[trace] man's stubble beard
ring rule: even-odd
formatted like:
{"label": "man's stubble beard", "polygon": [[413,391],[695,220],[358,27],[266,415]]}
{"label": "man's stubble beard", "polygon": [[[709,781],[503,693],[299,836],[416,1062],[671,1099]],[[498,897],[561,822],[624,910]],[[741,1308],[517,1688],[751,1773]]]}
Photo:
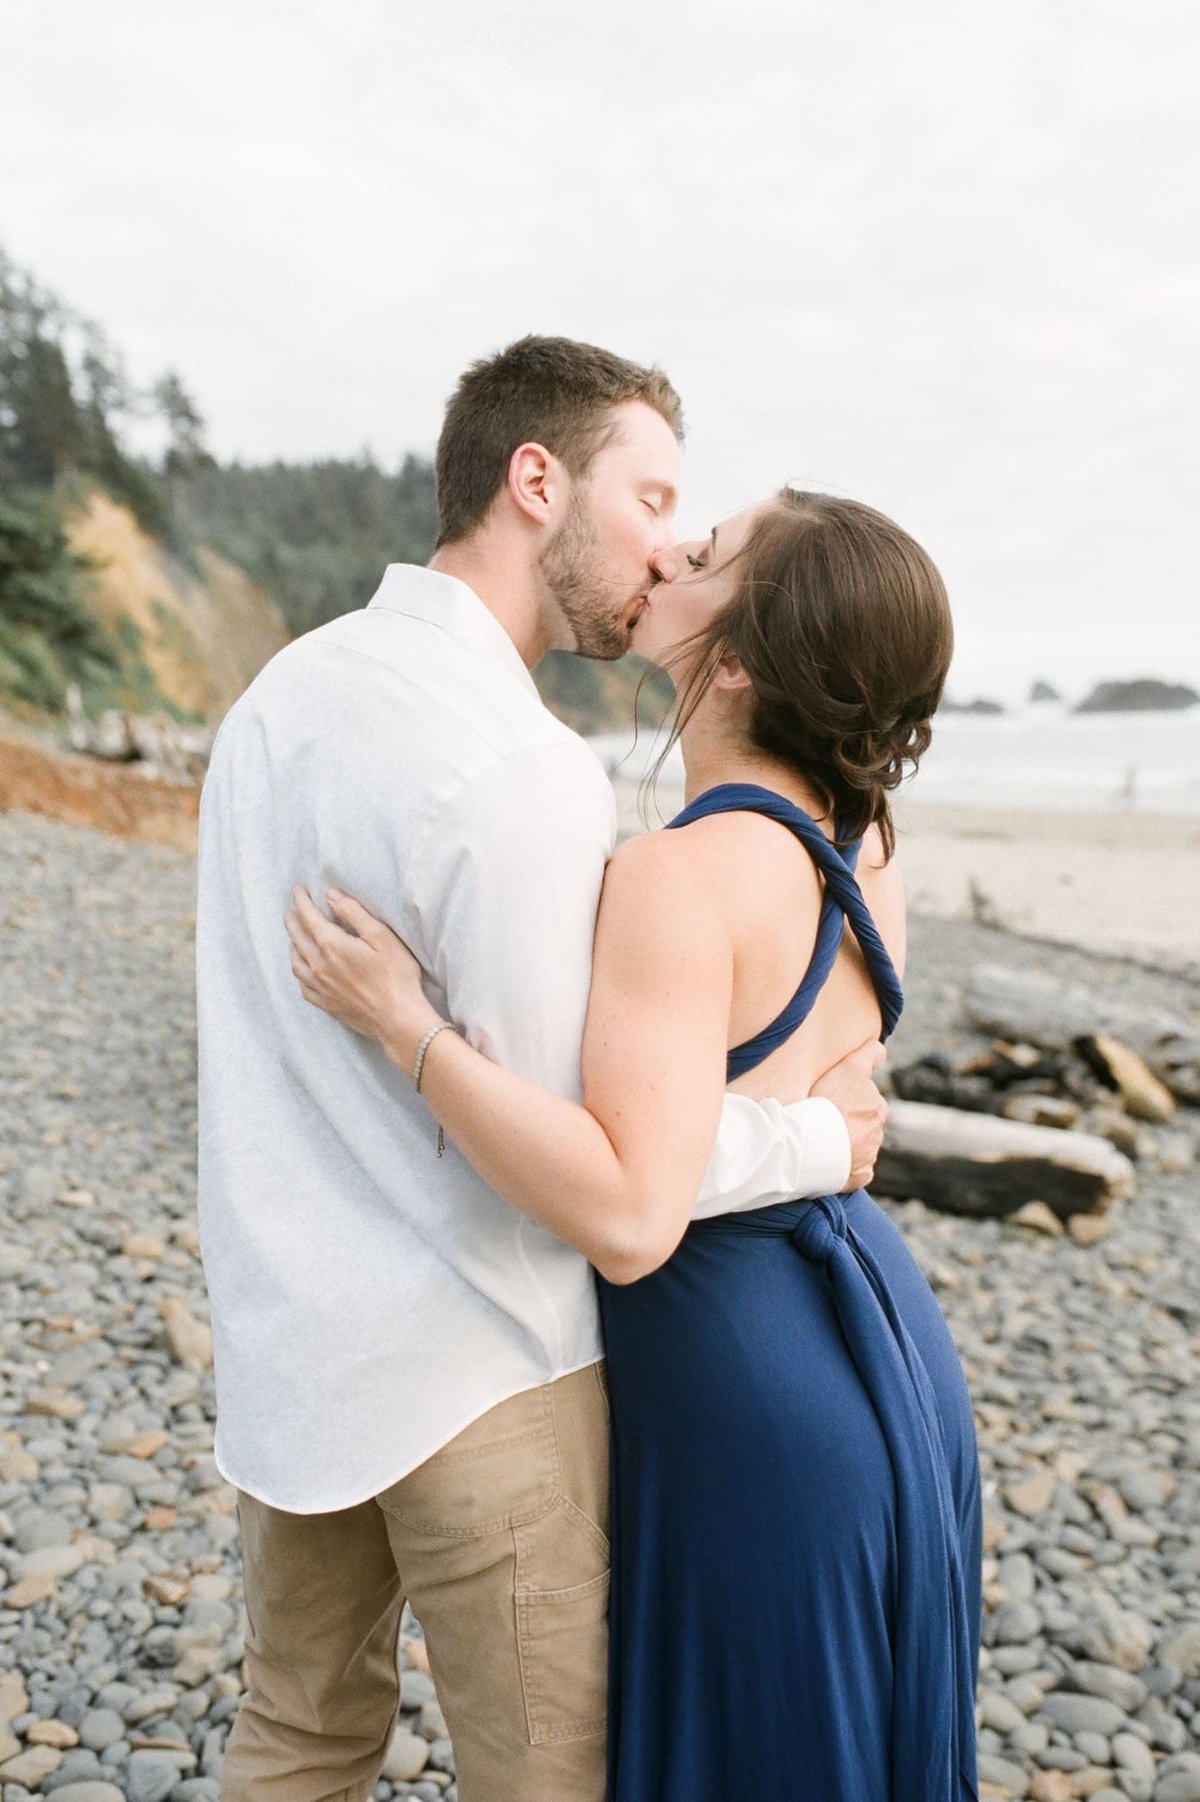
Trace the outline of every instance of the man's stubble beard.
{"label": "man's stubble beard", "polygon": [[596,660],[617,660],[629,651],[630,635],[624,622],[636,596],[630,595],[625,609],[616,609],[611,585],[598,573],[603,556],[588,505],[578,490],[572,496],[565,518],[539,558],[540,573],[575,636],[575,653]]}

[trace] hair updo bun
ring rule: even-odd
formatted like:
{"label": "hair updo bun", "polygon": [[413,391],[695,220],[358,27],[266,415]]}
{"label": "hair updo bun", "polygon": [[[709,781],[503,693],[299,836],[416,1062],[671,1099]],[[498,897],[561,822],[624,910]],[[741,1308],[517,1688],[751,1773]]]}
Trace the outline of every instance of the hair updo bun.
{"label": "hair updo bun", "polygon": [[701,651],[680,698],[670,742],[675,742],[703,695],[721,658],[734,655],[748,675],[754,693],[748,733],[754,746],[794,767],[817,793],[833,822],[838,845],[854,842],[873,824],[879,827],[887,857],[895,847],[889,797],[927,750],[954,643],[947,593],[937,568],[921,547],[889,518],[855,501],[785,489],[767,505],[738,556],[739,578],[736,594],[704,631],[690,642]]}

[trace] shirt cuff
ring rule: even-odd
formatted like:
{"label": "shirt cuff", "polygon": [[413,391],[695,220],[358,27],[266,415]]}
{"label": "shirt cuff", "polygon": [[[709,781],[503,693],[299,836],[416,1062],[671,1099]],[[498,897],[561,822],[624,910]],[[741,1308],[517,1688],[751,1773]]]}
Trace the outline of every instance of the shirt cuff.
{"label": "shirt cuff", "polygon": [[725,1094],[718,1136],[692,1213],[696,1219],[749,1210],[789,1200],[841,1193],[848,1182],[851,1160],[850,1134],[842,1114],[828,1098],[815,1096],[787,1106],[772,1098],[760,1102],[736,1093]]}
{"label": "shirt cuff", "polygon": [[783,1114],[796,1121],[803,1134],[802,1167],[798,1172],[797,1194],[808,1197],[840,1194],[846,1190],[851,1170],[852,1150],[849,1129],[844,1116],[834,1102],[827,1097],[819,1096],[782,1107]]}

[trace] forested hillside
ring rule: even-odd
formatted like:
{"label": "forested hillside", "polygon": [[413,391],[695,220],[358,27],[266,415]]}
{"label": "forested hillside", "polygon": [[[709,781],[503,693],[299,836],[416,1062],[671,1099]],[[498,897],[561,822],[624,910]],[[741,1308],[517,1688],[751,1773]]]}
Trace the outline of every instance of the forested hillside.
{"label": "forested hillside", "polygon": [[[176,371],[138,386],[104,333],[0,252],[0,700],[15,712],[51,718],[65,709],[68,684],[78,684],[88,713],[115,705],[138,712],[161,708],[181,719],[216,719],[279,644],[369,600],[388,561],[427,561],[435,540],[434,472],[428,461],[409,455],[391,472],[365,454],[348,459],[220,465],[207,451],[203,415]],[[643,670],[631,660],[613,667],[552,655],[536,678],[549,705],[580,731],[618,730],[632,723],[634,691]],[[643,711],[658,718],[666,695],[660,679]],[[149,441],[153,454],[132,447]]]}
{"label": "forested hillside", "polygon": [[191,472],[178,494],[180,513],[192,536],[206,541],[242,567],[275,598],[294,636],[368,601],[388,561],[427,561],[437,535],[433,471],[429,463],[409,455],[395,474],[383,470],[367,455],[356,459],[253,466],[236,463],[221,467],[211,461]]}

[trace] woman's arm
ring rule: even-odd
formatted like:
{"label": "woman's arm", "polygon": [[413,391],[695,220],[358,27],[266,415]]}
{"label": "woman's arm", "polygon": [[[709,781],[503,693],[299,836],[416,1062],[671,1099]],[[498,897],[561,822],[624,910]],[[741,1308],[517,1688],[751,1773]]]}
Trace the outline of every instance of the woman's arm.
{"label": "woman's arm", "polygon": [[[620,849],[608,865],[597,924],[593,977],[583,1055],[584,1106],[569,1101],[492,1062],[453,1033],[440,1033],[428,1049],[420,1091],[450,1138],[490,1185],[538,1223],[581,1250],[609,1281],[631,1282],[666,1261],[688,1223],[714,1141],[723,1098],[733,967],[730,937],[699,852],[683,833],[640,836]],[[355,904],[330,896],[338,917],[366,939],[374,958],[363,955],[357,998],[347,993],[347,971],[335,968],[344,934],[307,901],[297,903],[309,942],[295,966],[307,997],[381,1040],[390,1058],[409,1075],[419,1040],[439,1017],[420,989],[418,968],[393,934]]]}

